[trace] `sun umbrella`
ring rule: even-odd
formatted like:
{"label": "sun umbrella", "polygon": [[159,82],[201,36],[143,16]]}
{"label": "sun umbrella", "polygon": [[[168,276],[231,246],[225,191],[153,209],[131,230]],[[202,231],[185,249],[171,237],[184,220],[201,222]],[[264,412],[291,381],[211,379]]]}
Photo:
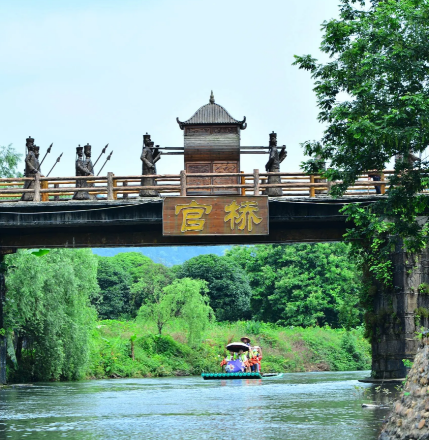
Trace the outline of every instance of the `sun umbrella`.
{"label": "sun umbrella", "polygon": [[239,352],[240,350],[247,351],[249,350],[249,346],[241,342],[234,342],[227,345],[226,348],[229,351],[235,352]]}

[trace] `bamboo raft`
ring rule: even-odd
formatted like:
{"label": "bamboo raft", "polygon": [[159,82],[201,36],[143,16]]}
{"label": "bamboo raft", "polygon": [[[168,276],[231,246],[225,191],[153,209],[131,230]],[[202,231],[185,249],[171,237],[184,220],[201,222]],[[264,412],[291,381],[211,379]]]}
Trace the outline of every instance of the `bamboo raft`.
{"label": "bamboo raft", "polygon": [[283,373],[266,373],[262,374],[257,372],[246,373],[242,372],[236,373],[202,373],[201,376],[204,380],[220,380],[243,379],[259,379],[275,377],[281,377]]}
{"label": "bamboo raft", "polygon": [[202,373],[201,375],[204,380],[209,380],[230,379],[262,379],[262,375],[259,373],[255,372],[247,373],[243,372],[240,372],[236,373]]}

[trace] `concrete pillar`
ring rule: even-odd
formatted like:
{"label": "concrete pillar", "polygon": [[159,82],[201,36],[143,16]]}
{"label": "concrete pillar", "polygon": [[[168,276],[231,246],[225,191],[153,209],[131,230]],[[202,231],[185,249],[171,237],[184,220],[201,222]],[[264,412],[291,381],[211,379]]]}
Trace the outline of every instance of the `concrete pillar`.
{"label": "concrete pillar", "polygon": [[[381,288],[377,288],[374,298],[374,311],[369,313],[372,348],[372,374],[375,379],[405,378],[407,370],[403,363],[404,358],[413,361],[418,347],[418,343],[415,332],[422,326],[428,327],[429,303],[429,250],[425,250],[418,255],[407,253],[398,244],[392,256],[393,268],[393,287],[384,292]],[[419,307],[421,315],[418,319],[416,312]]]}
{"label": "concrete pillar", "polygon": [[[5,282],[5,276],[4,271],[2,267],[0,267],[0,384],[6,384],[6,368],[7,342],[6,335],[1,335],[1,330],[3,329],[4,321],[3,305],[4,305],[6,291]],[[0,254],[0,264],[4,262],[4,255]]]}

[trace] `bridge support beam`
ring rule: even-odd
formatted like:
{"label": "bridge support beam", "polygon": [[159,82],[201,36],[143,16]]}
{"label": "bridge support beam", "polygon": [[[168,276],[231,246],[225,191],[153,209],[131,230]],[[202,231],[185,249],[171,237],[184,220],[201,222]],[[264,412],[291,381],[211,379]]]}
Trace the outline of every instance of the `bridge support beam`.
{"label": "bridge support beam", "polygon": [[392,257],[394,271],[393,278],[393,288],[383,292],[380,288],[374,288],[374,296],[373,300],[374,310],[368,314],[368,327],[371,331],[372,349],[372,374],[374,379],[385,379],[404,378],[408,372],[402,360],[406,359],[412,361],[417,351],[418,345],[415,332],[422,326],[428,327],[429,307],[429,249],[417,255],[405,252],[398,244]]}

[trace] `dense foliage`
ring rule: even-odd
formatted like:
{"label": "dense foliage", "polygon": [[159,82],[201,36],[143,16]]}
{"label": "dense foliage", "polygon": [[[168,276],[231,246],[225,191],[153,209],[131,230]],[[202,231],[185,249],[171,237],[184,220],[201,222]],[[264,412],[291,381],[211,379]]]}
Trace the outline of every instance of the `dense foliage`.
{"label": "dense foliage", "polygon": [[9,178],[16,177],[22,175],[17,169],[20,160],[22,155],[16,152],[17,151],[10,145],[6,146],[0,146],[0,178]]}
{"label": "dense foliage", "polygon": [[208,290],[207,294],[210,300],[210,305],[219,321],[227,320],[232,321],[250,317],[250,299],[252,292],[245,271],[235,262],[231,259],[217,256],[213,254],[208,254],[192,258],[176,269],[176,274],[178,278],[191,278],[203,280],[207,282]]}
{"label": "dense foliage", "polygon": [[122,267],[113,258],[100,257],[98,264],[97,278],[100,289],[100,294],[98,298],[94,298],[94,302],[96,306],[99,315],[101,319],[114,319],[131,317],[131,301],[130,286],[132,283],[132,277],[128,271]]}
{"label": "dense foliage", "polygon": [[161,264],[155,264],[147,257],[137,252],[132,252],[128,253],[120,253],[112,257],[98,257],[99,261],[97,278],[100,289],[100,294],[98,298],[94,298],[94,303],[98,311],[99,315],[102,319],[119,319],[134,318],[144,302],[149,300],[153,297],[155,286],[165,287],[172,282],[173,276],[170,269]]}
{"label": "dense foliage", "polygon": [[171,269],[168,268],[161,264],[150,263],[146,266],[144,271],[138,279],[137,277],[131,288],[131,293],[132,295],[131,300],[133,309],[137,311],[144,304],[151,301],[157,295],[157,290],[161,290],[165,287],[169,286],[174,280],[174,275]]}
{"label": "dense foliage", "polygon": [[63,249],[51,251],[44,255],[22,251],[7,257],[6,263],[8,267],[6,282],[7,292],[5,307],[5,320],[4,327],[9,339],[9,352],[13,350],[12,340],[16,348],[12,358],[15,362],[11,375],[29,380],[40,380],[77,379],[85,376],[89,353],[90,336],[96,321],[96,311],[90,304],[91,295],[98,290],[96,275],[97,271],[97,260],[90,250],[75,250]]}
{"label": "dense foliage", "polygon": [[195,280],[188,278],[176,279],[173,283],[165,287],[159,287],[154,289],[153,297],[140,308],[138,316],[139,320],[152,321],[156,323],[158,334],[162,335],[162,330],[166,324],[170,323],[174,319],[181,319],[187,328],[187,342],[192,346],[200,342],[202,333],[210,321],[214,316],[213,311],[208,304],[208,298],[203,294],[207,292],[207,282],[200,280]]}
{"label": "dense foliage", "polygon": [[[349,246],[341,243],[332,244],[266,245],[233,248],[223,257],[210,254],[193,258],[181,266],[170,268],[155,263],[138,253],[119,254],[114,257],[97,257],[88,250],[21,251],[7,257],[7,299],[4,331],[9,339],[9,378],[13,380],[45,380],[76,379],[86,374],[97,377],[140,375],[192,374],[206,369],[216,369],[226,342],[241,337],[240,332],[253,335],[264,348],[265,370],[292,371],[315,368],[336,370],[366,368],[368,361],[361,334],[345,331],[360,323],[361,311],[358,304],[359,276],[348,253]],[[226,323],[240,321],[243,317],[254,321],[236,324]],[[316,335],[322,334],[324,341],[318,341]],[[96,325],[97,314],[103,321]],[[320,333],[312,327],[323,327]]]}
{"label": "dense foliage", "polygon": [[239,263],[247,272],[253,292],[251,302],[251,306],[253,319],[285,325],[311,326],[327,324],[334,327],[351,327],[361,323],[362,311],[358,305],[358,297],[360,286],[360,277],[355,265],[348,255],[348,245],[341,243],[317,243],[319,244],[263,245],[248,247],[235,247],[227,253],[227,257]]}
{"label": "dense foliage", "polygon": [[305,170],[315,172],[322,171],[324,162],[329,162],[330,168],[324,173],[328,179],[342,182],[332,188],[333,195],[340,195],[364,172],[384,169],[392,158],[396,158],[394,170],[387,193],[388,197],[366,207],[351,204],[347,211],[357,226],[348,233],[356,245],[355,249],[366,265],[383,283],[388,284],[391,278],[389,256],[394,244],[403,239],[408,250],[413,251],[426,247],[428,239],[428,223],[418,221],[418,216],[427,215],[428,197],[420,193],[429,187],[429,162],[426,157],[429,135],[429,0],[341,0],[339,18],[322,23],[324,33],[321,48],[331,59],[325,63],[319,63],[310,55],[296,57],[296,63],[300,68],[310,71],[315,81],[315,90],[320,110],[319,119],[326,127],[323,138],[318,141],[309,141],[304,144],[305,152],[313,158],[303,164]]}

